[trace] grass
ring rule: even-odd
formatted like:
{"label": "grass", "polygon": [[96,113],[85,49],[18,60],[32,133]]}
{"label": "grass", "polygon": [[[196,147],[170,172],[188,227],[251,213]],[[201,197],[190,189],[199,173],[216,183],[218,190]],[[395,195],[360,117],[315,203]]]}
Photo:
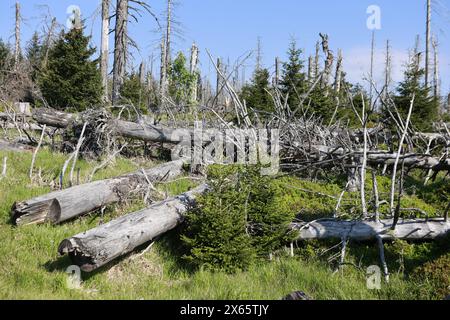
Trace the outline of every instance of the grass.
{"label": "grass", "polygon": [[[184,262],[176,229],[156,242],[145,254],[133,253],[91,274],[82,273],[83,280],[81,289],[69,289],[65,269],[71,264],[68,257],[58,257],[57,248],[61,240],[94,227],[113,218],[142,208],[144,204],[140,199],[108,207],[103,215],[97,212],[58,226],[46,225],[18,227],[11,226],[9,217],[10,209],[14,202],[27,199],[51,191],[49,185],[58,183],[61,168],[67,156],[44,149],[38,153],[35,165],[35,180],[31,182],[28,175],[32,155],[28,153],[12,153],[0,152],[0,161],[7,155],[8,161],[7,176],[0,181],[0,299],[279,299],[293,291],[302,290],[315,299],[435,299],[442,298],[435,295],[436,283],[413,276],[415,269],[434,258],[442,257],[449,249],[438,242],[413,245],[401,242],[386,245],[386,255],[392,275],[390,284],[384,284],[379,291],[367,290],[365,270],[370,264],[378,264],[378,252],[375,245],[350,243],[347,260],[355,266],[347,266],[341,271],[334,273],[334,265],[327,260],[340,249],[324,251],[337,243],[312,242],[298,244],[296,258],[291,258],[282,250],[277,253],[273,261],[263,261],[251,267],[248,271],[234,274],[216,273],[191,269]],[[335,195],[339,194],[342,187],[339,182],[324,184],[307,182],[294,178],[284,178],[276,182],[279,187],[280,209],[301,210],[313,216],[328,215],[335,207],[334,199],[303,191],[307,190]],[[116,162],[95,175],[96,180],[131,172],[141,167],[151,167],[151,163],[138,163],[119,157]],[[166,194],[177,194],[187,190],[197,184],[185,178],[157,187]],[[80,169],[80,179],[82,183],[98,163],[78,160],[76,167]],[[439,205],[433,206],[422,201],[429,194],[410,195],[406,198],[430,211],[434,211]],[[352,195],[346,197],[346,209],[352,205]],[[385,181],[381,178],[379,185],[382,191]],[[448,267],[440,265],[439,270],[448,271]],[[42,178],[36,177],[40,169]]]}

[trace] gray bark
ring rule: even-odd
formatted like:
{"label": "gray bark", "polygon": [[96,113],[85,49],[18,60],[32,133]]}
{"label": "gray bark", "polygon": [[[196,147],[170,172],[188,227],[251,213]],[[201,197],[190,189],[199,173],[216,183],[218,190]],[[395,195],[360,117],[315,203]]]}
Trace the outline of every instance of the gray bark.
{"label": "gray bark", "polygon": [[102,81],[103,89],[103,101],[108,101],[108,69],[109,47],[109,29],[110,27],[109,18],[110,0],[102,0],[102,24],[101,47],[101,65],[100,65]]}
{"label": "gray bark", "polygon": [[120,91],[123,85],[126,71],[127,46],[128,38],[127,24],[128,24],[128,0],[117,0],[116,14],[115,37],[114,59],[113,72],[113,90],[112,101],[114,105],[119,101],[120,97]]}
{"label": "gray bark", "polygon": [[324,220],[300,224],[293,224],[292,228],[299,231],[298,240],[327,239],[340,239],[345,238],[358,241],[376,240],[379,237],[384,240],[391,240],[400,239],[413,241],[426,240],[432,240],[445,235],[450,231],[450,222],[446,222],[442,219],[428,220],[400,220],[395,230],[392,230],[393,220],[382,220],[378,223],[373,221],[343,221],[332,219],[328,220]]}
{"label": "gray bark", "polygon": [[18,64],[21,52],[20,45],[20,24],[21,20],[20,13],[20,5],[19,1],[16,1],[15,10],[15,42],[14,61],[16,69]]}
{"label": "gray bark", "polygon": [[184,219],[184,214],[194,202],[197,195],[201,194],[208,188],[205,184],[191,191],[155,204],[145,209],[119,218],[98,227],[64,240],[59,245],[58,251],[61,255],[68,254],[74,264],[80,266],[83,271],[90,272],[110,262],[115,259],[132,251],[139,246],[151,241],[160,235],[178,226]]}
{"label": "gray bark", "polygon": [[0,150],[3,151],[10,151],[17,152],[30,151],[30,152],[34,150],[34,148],[30,146],[23,144],[14,142],[10,142],[3,140],[0,139]]}
{"label": "gray bark", "polygon": [[156,181],[162,179],[170,179],[180,175],[183,170],[183,162],[179,160],[146,170],[144,175],[142,171],[110,179],[98,181],[76,186],[63,190],[57,191],[25,201],[14,203],[12,210],[12,220],[17,225],[41,224],[47,222],[57,224],[83,214],[91,212],[106,205],[118,202],[122,199],[127,198],[129,194],[139,190],[148,183],[147,178],[151,181]]}

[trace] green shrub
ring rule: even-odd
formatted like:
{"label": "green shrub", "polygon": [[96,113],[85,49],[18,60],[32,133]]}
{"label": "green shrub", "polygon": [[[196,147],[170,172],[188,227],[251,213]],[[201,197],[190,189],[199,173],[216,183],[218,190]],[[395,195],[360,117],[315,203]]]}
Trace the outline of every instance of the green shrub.
{"label": "green shrub", "polygon": [[266,257],[292,236],[288,232],[288,225],[292,222],[294,215],[280,211],[275,206],[275,195],[270,178],[261,175],[258,167],[220,166],[211,166],[208,170],[210,192],[198,199],[197,206],[188,212],[186,218],[187,226],[182,238],[183,242],[187,245],[189,252],[185,257],[188,261],[197,266],[217,271],[221,270],[232,273],[238,270],[246,270],[258,258]]}
{"label": "green shrub", "polygon": [[435,260],[427,262],[420,267],[415,270],[413,276],[418,279],[423,281],[424,280],[432,284],[435,289],[434,294],[437,299],[442,299],[450,293],[450,254],[448,253]]}

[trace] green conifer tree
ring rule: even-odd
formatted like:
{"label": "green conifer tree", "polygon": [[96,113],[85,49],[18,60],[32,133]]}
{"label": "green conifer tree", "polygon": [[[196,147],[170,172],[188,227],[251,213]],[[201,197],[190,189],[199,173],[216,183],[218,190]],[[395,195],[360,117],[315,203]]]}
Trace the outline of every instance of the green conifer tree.
{"label": "green conifer tree", "polygon": [[98,67],[98,60],[92,60],[92,55],[96,52],[95,48],[89,46],[90,37],[83,35],[83,28],[72,28],[68,33],[63,32],[60,38],[54,46],[50,49],[49,56],[48,67],[43,73],[40,83],[41,90],[45,99],[54,108],[62,110],[77,111],[81,111],[99,104],[101,100],[102,87],[100,73]]}
{"label": "green conifer tree", "polygon": [[126,78],[120,92],[121,102],[126,104],[130,103],[134,105],[135,107],[139,109],[142,114],[148,114],[149,96],[149,92],[146,86],[142,84],[139,75],[133,71],[130,76]]}
{"label": "green conifer tree", "polygon": [[26,57],[28,61],[31,68],[31,77],[33,81],[37,81],[41,67],[42,55],[42,45],[40,41],[39,36],[37,32],[36,31],[33,35],[26,48]]}
{"label": "green conifer tree", "polygon": [[283,95],[289,95],[288,99],[288,103],[292,110],[293,109],[297,108],[300,102],[299,96],[303,94],[306,90],[306,76],[303,71],[304,63],[301,59],[302,49],[297,48],[297,44],[295,40],[292,40],[288,52],[288,62],[283,64],[283,73],[282,78],[280,82],[280,88]]}
{"label": "green conifer tree", "polygon": [[[274,111],[274,104],[272,99],[268,91],[270,90],[270,84],[269,80],[270,76],[268,69],[257,69],[254,73],[251,83],[244,86],[241,93],[241,98],[246,101],[247,106],[259,111],[261,111],[269,113]],[[264,117],[264,113],[259,116]]]}
{"label": "green conifer tree", "polygon": [[439,103],[430,93],[430,89],[425,86],[422,80],[424,76],[424,69],[419,67],[416,58],[415,61],[411,62],[407,67],[404,74],[404,80],[398,85],[397,90],[398,94],[394,98],[395,103],[404,122],[405,121],[409,110],[412,97],[415,95],[413,110],[411,121],[412,125],[423,131],[427,131],[432,129],[432,124],[437,118],[439,107]]}

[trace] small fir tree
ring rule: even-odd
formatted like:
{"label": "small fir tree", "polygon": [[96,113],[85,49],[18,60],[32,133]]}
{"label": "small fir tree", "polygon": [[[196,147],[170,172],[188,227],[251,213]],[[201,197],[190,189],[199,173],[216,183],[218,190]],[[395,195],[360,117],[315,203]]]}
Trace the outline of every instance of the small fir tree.
{"label": "small fir tree", "polygon": [[64,110],[82,111],[101,102],[102,87],[100,73],[98,67],[98,60],[92,60],[92,56],[96,52],[95,48],[89,46],[90,37],[83,35],[83,28],[73,28],[67,33],[63,32],[60,38],[50,50],[49,55],[49,59],[47,68],[43,73],[40,83],[41,90],[44,97],[51,106],[57,109]]}

